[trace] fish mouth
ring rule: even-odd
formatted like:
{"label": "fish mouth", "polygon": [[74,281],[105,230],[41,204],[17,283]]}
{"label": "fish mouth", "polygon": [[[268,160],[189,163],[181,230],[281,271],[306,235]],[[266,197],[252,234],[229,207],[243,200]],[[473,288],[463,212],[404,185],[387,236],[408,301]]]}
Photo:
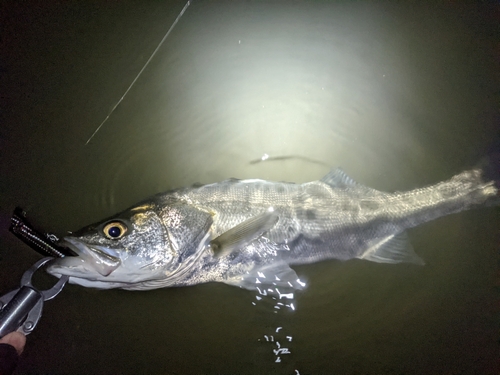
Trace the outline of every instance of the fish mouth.
{"label": "fish mouth", "polygon": [[89,265],[101,275],[105,277],[109,275],[120,266],[121,262],[117,252],[105,246],[92,245],[88,245],[73,237],[64,237],[64,243],[78,255],[76,257],[70,256],[56,259],[48,269],[49,273],[53,272],[56,273],[61,274],[65,271],[69,273],[73,270],[84,268],[87,263]]}

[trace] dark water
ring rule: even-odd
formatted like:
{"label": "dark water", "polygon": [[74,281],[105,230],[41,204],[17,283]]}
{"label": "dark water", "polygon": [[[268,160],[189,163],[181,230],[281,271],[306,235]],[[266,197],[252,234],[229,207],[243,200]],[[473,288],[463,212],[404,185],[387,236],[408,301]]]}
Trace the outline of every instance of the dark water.
{"label": "dark water", "polygon": [[[370,2],[194,1],[152,61],[116,111],[85,147],[87,140],[122,95],[182,9],[184,2],[66,2],[6,4],[2,11],[1,105],[0,291],[15,288],[23,271],[39,258],[6,230],[14,206],[24,206],[33,222],[60,235],[110,215],[151,194],[196,182],[207,183],[229,178],[260,178],[301,182],[320,178],[329,168],[299,160],[248,164],[263,155],[301,155],[343,168],[359,182],[384,191],[411,189],[445,179],[478,161],[498,129],[499,71],[498,5],[461,5],[457,2],[404,2],[397,6]],[[253,305],[255,293],[219,284],[144,292],[98,291],[70,285],[54,300],[46,304],[40,325],[30,336],[18,373],[297,374],[415,374],[498,373],[498,208],[490,208],[446,217],[409,231],[410,239],[427,266],[373,264],[364,261],[328,262],[296,268],[299,275],[308,282],[308,290],[295,296],[295,309],[275,312],[269,300]],[[275,345],[265,340],[280,327],[290,351],[276,364]]]}

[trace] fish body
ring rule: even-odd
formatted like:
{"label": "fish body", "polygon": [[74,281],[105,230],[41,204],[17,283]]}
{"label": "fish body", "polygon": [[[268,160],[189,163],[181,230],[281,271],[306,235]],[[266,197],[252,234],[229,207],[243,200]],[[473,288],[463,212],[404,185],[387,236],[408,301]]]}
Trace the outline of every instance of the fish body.
{"label": "fish body", "polygon": [[339,169],[333,170],[320,180],[301,184],[255,180],[229,180],[201,186],[182,188],[154,196],[112,217],[87,227],[65,238],[66,243],[79,256],[55,259],[47,271],[55,276],[70,275],[70,282],[90,287],[144,290],[170,286],[186,286],[209,282],[222,282],[253,290],[259,284],[299,289],[303,286],[291,266],[332,259],[345,260],[356,258],[385,263],[409,262],[423,264],[406,239],[406,229],[445,215],[496,202],[498,198],[498,185],[479,168],[463,172],[448,180],[429,187],[404,192],[386,193],[369,188],[355,182]]}

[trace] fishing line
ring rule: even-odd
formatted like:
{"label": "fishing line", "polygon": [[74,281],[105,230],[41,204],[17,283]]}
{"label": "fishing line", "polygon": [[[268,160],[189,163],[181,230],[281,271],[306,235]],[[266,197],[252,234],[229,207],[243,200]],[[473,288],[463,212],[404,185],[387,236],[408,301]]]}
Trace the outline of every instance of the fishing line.
{"label": "fishing line", "polygon": [[162,39],[142,68],[122,96],[114,106],[111,110],[106,117],[86,142],[85,145],[87,145],[95,135],[101,128],[106,122],[115,110],[120,104],[131,89],[160,48],[173,29],[184,13],[189,6],[192,1],[188,0],[187,2],[175,20]]}

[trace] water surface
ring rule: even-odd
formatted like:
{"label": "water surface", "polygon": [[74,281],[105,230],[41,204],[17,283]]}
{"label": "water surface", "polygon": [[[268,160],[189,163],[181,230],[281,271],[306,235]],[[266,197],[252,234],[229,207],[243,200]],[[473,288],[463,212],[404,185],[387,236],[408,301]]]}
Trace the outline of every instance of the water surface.
{"label": "water surface", "polygon": [[[432,6],[406,1],[397,6],[369,2],[194,1],[145,71],[112,116],[86,145],[88,139],[126,90],[182,9],[184,2],[153,3],[129,1],[105,4],[98,2],[10,5],[3,14],[2,106],[0,135],[2,188],[0,198],[0,291],[15,287],[21,275],[39,256],[6,231],[11,212],[17,204],[28,210],[30,220],[60,235],[108,216],[152,194],[197,182],[208,183],[228,178],[260,178],[299,182],[320,179],[329,168],[299,159],[253,164],[248,162],[262,156],[301,155],[344,170],[360,183],[385,191],[410,189],[441,181],[474,164],[486,150],[497,128],[499,82],[497,8],[438,2]],[[498,362],[495,277],[497,271],[499,209],[491,208],[446,217],[411,230],[408,234],[417,253],[428,263],[424,266],[376,264],[362,261],[328,262],[295,268],[309,287],[294,297],[295,309],[274,313],[271,302],[253,303],[257,293],[217,284],[145,292],[101,291],[70,285],[53,301],[47,303],[39,326],[30,337],[18,373],[296,374],[465,373],[496,373]],[[279,328],[294,339],[279,364],[266,337]]]}

